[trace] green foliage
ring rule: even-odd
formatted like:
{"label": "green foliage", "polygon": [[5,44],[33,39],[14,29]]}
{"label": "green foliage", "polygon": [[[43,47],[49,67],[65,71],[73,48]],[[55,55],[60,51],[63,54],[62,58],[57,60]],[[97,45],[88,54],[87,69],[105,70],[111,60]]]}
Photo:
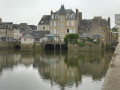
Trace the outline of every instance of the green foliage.
{"label": "green foliage", "polygon": [[84,47],[84,43],[78,43],[78,46],[83,47]]}
{"label": "green foliage", "polygon": [[113,32],[117,32],[118,31],[117,28],[113,27],[112,30]]}
{"label": "green foliage", "polygon": [[68,42],[75,44],[78,43],[78,38],[79,38],[78,34],[69,34],[65,36],[64,41],[67,45]]}

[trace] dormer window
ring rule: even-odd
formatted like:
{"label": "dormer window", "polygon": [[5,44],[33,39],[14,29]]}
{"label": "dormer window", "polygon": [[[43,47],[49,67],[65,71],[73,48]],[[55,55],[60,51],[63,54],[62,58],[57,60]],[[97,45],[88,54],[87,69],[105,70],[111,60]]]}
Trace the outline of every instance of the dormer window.
{"label": "dormer window", "polygon": [[74,14],[73,15],[72,13],[71,18],[74,18]]}
{"label": "dormer window", "polygon": [[59,19],[59,15],[57,15],[59,14],[55,15],[55,19]]}
{"label": "dormer window", "polygon": [[68,15],[67,13],[66,18],[69,19],[70,17],[69,13]]}
{"label": "dormer window", "polygon": [[51,18],[54,19],[54,15],[52,13]]}

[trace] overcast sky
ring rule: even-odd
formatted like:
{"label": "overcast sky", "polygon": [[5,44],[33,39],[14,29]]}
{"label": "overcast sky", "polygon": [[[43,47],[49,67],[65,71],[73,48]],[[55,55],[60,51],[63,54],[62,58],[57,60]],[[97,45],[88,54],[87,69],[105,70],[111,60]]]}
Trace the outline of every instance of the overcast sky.
{"label": "overcast sky", "polygon": [[0,0],[0,18],[2,18],[3,22],[11,22],[19,24],[20,23],[25,23],[37,25],[43,15],[49,15],[51,10],[55,11],[59,9],[62,3],[63,4],[64,4],[66,9],[73,9],[75,11],[76,8],[78,8],[81,13],[82,11],[83,15],[83,19],[91,19],[95,16],[103,16],[101,17],[106,18],[110,17],[111,19],[112,28],[114,25],[114,20],[115,14],[119,14],[120,12],[120,0]]}

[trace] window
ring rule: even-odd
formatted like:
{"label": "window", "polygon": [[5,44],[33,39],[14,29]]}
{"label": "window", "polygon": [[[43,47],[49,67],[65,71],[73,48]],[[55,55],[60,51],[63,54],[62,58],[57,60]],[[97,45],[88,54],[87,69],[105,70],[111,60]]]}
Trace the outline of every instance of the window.
{"label": "window", "polygon": [[54,34],[54,30],[51,30],[51,33]]}
{"label": "window", "polygon": [[69,29],[67,29],[67,33],[69,33]]}
{"label": "window", "polygon": [[43,27],[43,30],[45,30],[45,27]]}
{"label": "window", "polygon": [[54,26],[56,26],[56,22],[54,22]]}
{"label": "window", "polygon": [[59,26],[59,22],[56,22],[56,26]]}
{"label": "window", "polygon": [[75,33],[75,31],[76,30],[72,29],[72,33]]}
{"label": "window", "polygon": [[56,34],[59,34],[59,30],[56,30]]}
{"label": "window", "polygon": [[54,26],[54,22],[52,22],[52,26]]}
{"label": "window", "polygon": [[69,26],[69,21],[67,21],[67,26]]}
{"label": "window", "polygon": [[51,15],[51,18],[54,19],[54,15]]}
{"label": "window", "polygon": [[70,15],[68,13],[66,16],[66,19],[69,19],[70,17]]}
{"label": "window", "polygon": [[54,29],[54,34],[56,34],[56,29]]}
{"label": "window", "polygon": [[74,14],[73,15],[72,13],[71,18],[74,18]]}
{"label": "window", "polygon": [[24,41],[26,41],[26,38],[24,38]]}
{"label": "window", "polygon": [[72,21],[71,24],[71,26],[74,26],[74,21]]}
{"label": "window", "polygon": [[61,21],[63,21],[63,16],[61,16]]}
{"label": "window", "polygon": [[62,30],[64,26],[62,22],[61,25]]}
{"label": "window", "polygon": [[59,19],[59,15],[57,15],[59,14],[55,15],[55,19]]}

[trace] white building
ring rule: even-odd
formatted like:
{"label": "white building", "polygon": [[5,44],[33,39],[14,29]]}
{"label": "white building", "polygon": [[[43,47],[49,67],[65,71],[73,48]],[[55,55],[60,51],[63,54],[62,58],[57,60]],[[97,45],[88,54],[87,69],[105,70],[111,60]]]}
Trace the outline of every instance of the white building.
{"label": "white building", "polygon": [[17,40],[21,40],[22,34],[20,31],[21,30],[15,29],[14,30],[14,39]]}
{"label": "white building", "polygon": [[115,14],[115,27],[119,29],[120,29],[120,14]]}
{"label": "white building", "polygon": [[33,36],[29,34],[25,34],[21,39],[21,44],[34,44],[35,40]]}

